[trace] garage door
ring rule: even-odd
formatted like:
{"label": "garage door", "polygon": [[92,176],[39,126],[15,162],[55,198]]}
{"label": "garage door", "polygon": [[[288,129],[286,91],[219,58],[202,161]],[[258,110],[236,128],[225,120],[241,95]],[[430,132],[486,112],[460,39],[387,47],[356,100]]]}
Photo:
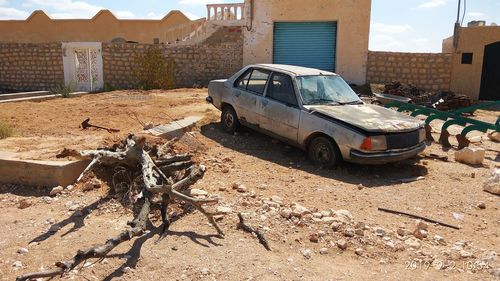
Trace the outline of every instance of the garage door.
{"label": "garage door", "polygon": [[329,71],[335,71],[336,53],[336,42],[337,26],[336,22],[279,22],[275,22],[274,28],[273,62],[277,64],[285,64],[309,67]]}

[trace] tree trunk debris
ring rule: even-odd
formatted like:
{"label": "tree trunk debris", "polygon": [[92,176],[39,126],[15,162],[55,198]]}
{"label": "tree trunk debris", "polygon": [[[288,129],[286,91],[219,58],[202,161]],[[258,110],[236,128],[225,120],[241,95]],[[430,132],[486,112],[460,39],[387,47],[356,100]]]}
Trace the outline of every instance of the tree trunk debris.
{"label": "tree trunk debris", "polygon": [[[103,244],[83,250],[78,250],[72,259],[55,263],[56,268],[51,270],[26,274],[16,277],[17,281],[31,280],[31,279],[64,275],[86,260],[96,258],[103,258],[117,246],[122,243],[142,235],[146,229],[149,221],[149,215],[153,204],[159,204],[161,211],[163,224],[162,231],[167,231],[170,224],[167,214],[167,210],[170,200],[184,201],[206,216],[208,220],[220,236],[225,235],[213,217],[221,214],[207,211],[203,206],[217,204],[219,199],[196,199],[185,194],[191,186],[203,177],[206,170],[205,166],[192,164],[191,155],[171,155],[165,152],[165,146],[155,149],[149,149],[144,138],[129,135],[122,145],[117,148],[83,151],[79,152],[65,149],[59,157],[71,156],[83,159],[93,159],[78,179],[79,182],[86,173],[90,171],[98,165],[113,166],[124,165],[131,169],[140,169],[143,184],[141,192],[143,197],[136,202],[143,202],[140,211],[129,224],[129,228],[118,235],[108,240]],[[161,202],[157,203],[159,197],[161,198]]]}
{"label": "tree trunk debris", "polygon": [[264,236],[264,235],[260,230],[256,229],[249,225],[245,223],[242,213],[238,213],[239,223],[237,227],[239,229],[241,229],[246,232],[256,235],[260,243],[269,251],[271,251],[271,249],[268,242]]}
{"label": "tree trunk debris", "polygon": [[439,225],[455,229],[459,230],[460,228],[456,226],[452,225],[439,221],[421,216],[408,213],[394,210],[383,208],[378,208],[379,211],[400,215],[404,215],[412,218],[419,219],[432,223],[439,224]]}

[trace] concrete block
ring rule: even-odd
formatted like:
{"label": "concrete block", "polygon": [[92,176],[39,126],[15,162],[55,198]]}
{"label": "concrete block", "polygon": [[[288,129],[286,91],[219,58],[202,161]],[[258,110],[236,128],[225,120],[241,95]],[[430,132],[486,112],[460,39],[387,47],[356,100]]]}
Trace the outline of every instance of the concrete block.
{"label": "concrete block", "polygon": [[483,163],[485,156],[485,150],[481,148],[471,148],[467,147],[463,149],[455,152],[455,161],[463,163],[473,165],[479,165]]}
{"label": "concrete block", "polygon": [[493,194],[500,195],[500,169],[495,169],[492,173],[490,178],[486,181],[483,187],[484,191],[485,191],[489,192]]}
{"label": "concrete block", "polygon": [[168,124],[159,126],[145,131],[155,136],[167,138],[166,137],[174,138],[172,137],[178,137],[182,135],[189,129],[193,127],[196,123],[203,118],[199,116],[192,116],[176,121],[174,121]]}
{"label": "concrete block", "polygon": [[79,176],[90,162],[86,160],[72,161],[49,161],[25,160],[17,159],[15,153],[5,152],[0,152],[0,183],[10,183],[27,185],[32,186],[54,187],[59,185],[66,186],[74,183]]}

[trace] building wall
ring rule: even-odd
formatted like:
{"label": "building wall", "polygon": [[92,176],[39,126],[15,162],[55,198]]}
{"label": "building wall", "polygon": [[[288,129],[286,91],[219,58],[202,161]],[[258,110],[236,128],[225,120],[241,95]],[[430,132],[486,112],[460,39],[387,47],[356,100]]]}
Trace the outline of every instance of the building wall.
{"label": "building wall", "polygon": [[[453,54],[451,88],[455,93],[467,95],[474,99],[478,99],[480,93],[482,72],[484,55],[484,50],[486,45],[500,41],[500,26],[481,26],[479,27],[472,27],[460,28],[457,48]],[[472,64],[461,64],[462,53],[473,53],[473,60]]]}
{"label": "building wall", "polygon": [[176,64],[176,87],[191,87],[196,84],[206,86],[210,80],[227,78],[242,68],[243,39],[240,27],[221,27],[211,36],[204,41],[197,44],[180,46],[170,45],[132,44],[103,44],[104,81],[113,87],[118,88],[132,88],[137,87],[136,76],[135,71],[137,68],[138,59],[150,48],[160,48],[166,60],[173,59]]}
{"label": "building wall", "polygon": [[348,82],[359,84],[365,83],[371,9],[371,0],[315,0],[307,3],[302,0],[254,0],[252,27],[251,31],[244,30],[244,48],[243,61],[244,65],[255,63],[272,63],[273,57],[273,23],[277,21],[334,21],[338,22],[337,41],[337,66],[336,72],[343,76]]}
{"label": "building wall", "polygon": [[[140,44],[125,43],[121,44],[103,43],[102,47],[104,83],[116,88],[133,88],[138,87],[136,80],[136,72],[138,60],[149,48],[161,48],[165,60],[172,59],[176,62],[176,87],[191,87],[196,84],[206,86],[210,80],[226,78],[242,68],[243,46],[242,32],[240,27],[220,27],[210,37],[196,44],[176,45]],[[10,43],[0,43],[0,89],[17,91],[40,90],[53,90],[64,84],[63,51],[61,43],[40,43],[36,44]]]}
{"label": "building wall", "polygon": [[179,11],[173,11],[160,20],[123,20],[117,19],[109,10],[102,10],[91,19],[59,19],[55,20],[50,18],[42,11],[35,11],[27,20],[0,20],[0,42],[31,43],[64,42],[79,42],[83,41],[94,42],[110,42],[115,38],[122,38],[128,41],[133,41],[143,43],[153,43],[154,38],[158,38],[160,43],[165,43],[167,36],[166,31],[174,26],[192,23],[184,14]]}
{"label": "building wall", "polygon": [[420,88],[428,90],[438,90],[447,91],[450,89],[451,71],[451,65],[452,55],[440,53],[410,53],[388,52],[378,52],[370,51],[368,56],[367,81],[371,83],[388,83],[394,80],[397,80],[404,83],[416,85]]}
{"label": "building wall", "polygon": [[28,44],[6,43],[0,43],[0,89],[9,90],[25,91],[36,90],[52,90],[64,84],[63,65],[63,59],[61,45],[60,43]]}

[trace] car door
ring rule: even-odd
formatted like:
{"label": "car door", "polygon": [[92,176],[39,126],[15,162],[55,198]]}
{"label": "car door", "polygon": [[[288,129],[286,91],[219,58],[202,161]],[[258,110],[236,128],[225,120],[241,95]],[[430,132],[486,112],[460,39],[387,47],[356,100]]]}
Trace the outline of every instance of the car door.
{"label": "car door", "polygon": [[296,142],[298,137],[298,130],[301,111],[298,102],[295,89],[293,84],[292,79],[289,75],[277,72],[273,72],[269,80],[265,96],[261,98],[258,108],[260,119],[260,127],[270,132],[287,139]]}
{"label": "car door", "polygon": [[237,108],[237,113],[240,120],[251,125],[259,126],[259,116],[257,106],[264,94],[271,71],[257,68],[252,68],[247,71],[239,78],[236,81],[233,89],[236,100],[235,105]]}

